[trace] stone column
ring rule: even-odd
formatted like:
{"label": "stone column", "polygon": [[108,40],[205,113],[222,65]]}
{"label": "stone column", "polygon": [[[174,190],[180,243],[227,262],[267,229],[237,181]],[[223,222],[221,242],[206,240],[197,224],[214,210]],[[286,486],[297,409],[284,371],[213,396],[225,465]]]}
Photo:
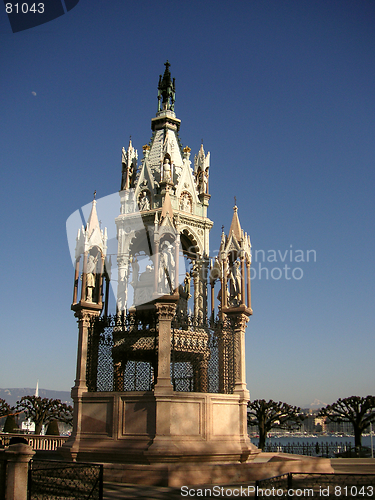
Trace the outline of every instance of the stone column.
{"label": "stone column", "polygon": [[231,323],[233,329],[235,362],[234,372],[235,382],[234,393],[245,391],[248,393],[246,385],[245,353],[245,332],[246,326],[249,320],[250,313],[245,306],[241,306],[234,308],[230,308],[225,311]]}
{"label": "stone column", "polygon": [[180,235],[178,234],[176,235],[175,244],[175,282],[176,283],[172,284],[173,290],[174,293],[178,293],[179,285],[179,260],[180,254],[179,256],[180,240]]}
{"label": "stone column", "polygon": [[98,292],[97,303],[101,305],[102,305],[103,297],[104,293],[103,292],[103,280],[104,266],[104,262],[105,258],[103,254],[101,254],[100,264],[99,277],[99,283]]}
{"label": "stone column", "polygon": [[210,281],[211,289],[211,312],[210,319],[213,320],[215,319],[215,293],[214,295],[215,289],[215,280],[211,279]]}
{"label": "stone column", "polygon": [[107,318],[108,315],[109,297],[109,293],[110,279],[108,275],[106,273],[105,286],[105,302],[104,313]]}
{"label": "stone column", "polygon": [[75,271],[74,284],[73,303],[73,304],[77,303],[78,288],[79,272],[80,258],[76,260]]}
{"label": "stone column", "polygon": [[200,285],[199,274],[200,271],[198,261],[197,259],[194,263],[193,271],[194,291],[194,313],[193,311],[195,321],[198,321],[199,313],[198,314],[199,308],[199,294],[200,290],[199,289]]}
{"label": "stone column", "polygon": [[242,254],[240,258],[241,266],[241,304],[246,305],[246,300],[245,281],[245,264],[244,257]]}
{"label": "stone column", "polygon": [[223,263],[223,268],[222,287],[222,295],[221,300],[222,298],[222,308],[226,308],[227,306],[227,298],[228,300],[227,293],[227,275],[228,271],[227,266],[227,259],[225,259]]}
{"label": "stone column", "polygon": [[251,261],[247,260],[247,306],[251,311],[251,291],[250,274],[250,262]]}
{"label": "stone column", "polygon": [[90,326],[92,318],[96,317],[100,314],[101,306],[97,304],[92,303],[84,308],[79,304],[71,306],[78,320],[79,332],[75,386],[72,388],[71,395],[74,403],[73,422],[73,431],[71,436],[64,446],[59,449],[63,452],[66,451],[70,458],[76,459],[79,448],[80,435],[82,427],[82,404],[83,394],[88,391],[86,376],[87,371],[88,339],[88,330]]}
{"label": "stone column", "polygon": [[88,252],[85,252],[83,256],[83,263],[82,282],[81,297],[81,301],[86,301],[86,288],[87,270],[87,266]]}
{"label": "stone column", "polygon": [[197,375],[198,379],[198,383],[195,382],[194,387],[194,392],[202,392],[207,393],[209,388],[208,385],[208,371],[209,355],[204,354],[197,364],[197,369],[195,374],[194,372],[194,379]]}
{"label": "stone column", "polygon": [[154,441],[144,454],[151,463],[155,462],[159,463],[165,461],[169,461],[171,456],[176,456],[178,453],[174,442],[175,437],[171,435],[171,406],[173,402],[173,387],[171,383],[170,372],[171,348],[171,322],[174,316],[178,299],[178,295],[172,296],[165,296],[159,299],[155,305],[159,320],[158,341],[158,370],[157,379],[154,390],[156,409],[156,416],[155,421],[156,427]]}
{"label": "stone column", "polygon": [[223,320],[224,318],[223,312],[224,304],[224,262],[220,260],[220,267],[221,265],[220,273],[221,271],[220,282],[220,289],[218,297],[220,297],[219,302],[219,316],[220,320]]}
{"label": "stone column", "polygon": [[87,365],[87,356],[88,334],[88,329],[89,329],[91,320],[93,316],[88,312],[83,310],[76,313],[76,317],[78,317],[78,326],[79,334],[78,343],[77,362],[76,371],[75,388],[79,388],[87,391],[86,377]]}
{"label": "stone column", "polygon": [[229,384],[228,367],[228,361],[229,363],[228,354],[228,345],[227,347],[228,339],[228,334],[226,330],[226,326],[222,323],[221,330],[218,334],[218,346],[219,368],[219,393],[228,393]]}
{"label": "stone column", "polygon": [[5,500],[27,500],[28,496],[28,465],[35,453],[30,445],[21,443],[10,445],[5,452],[7,462],[6,483],[6,487]]}
{"label": "stone column", "polygon": [[155,393],[161,390],[171,392],[173,391],[170,374],[171,348],[171,322],[175,313],[178,296],[167,296],[168,301],[158,302],[155,305],[159,321],[158,338],[158,362],[157,379],[155,387]]}
{"label": "stone column", "polygon": [[246,385],[245,356],[245,330],[251,311],[243,305],[229,308],[225,312],[232,325],[235,343],[234,347],[235,351],[235,383],[233,393],[238,395],[239,399],[239,421],[240,427],[239,431],[241,444],[243,451],[241,461],[246,461],[250,453],[254,453],[256,450],[255,446],[251,444],[247,432],[247,404],[250,399],[250,395]]}
{"label": "stone column", "polygon": [[155,244],[154,263],[154,293],[157,294],[159,285],[158,283],[159,269],[159,241],[155,239]]}
{"label": "stone column", "polygon": [[201,270],[200,274],[201,292],[203,299],[203,309],[202,314],[204,324],[207,320],[208,307],[207,286],[208,276],[209,266],[209,262],[207,258],[204,258],[202,262]]}

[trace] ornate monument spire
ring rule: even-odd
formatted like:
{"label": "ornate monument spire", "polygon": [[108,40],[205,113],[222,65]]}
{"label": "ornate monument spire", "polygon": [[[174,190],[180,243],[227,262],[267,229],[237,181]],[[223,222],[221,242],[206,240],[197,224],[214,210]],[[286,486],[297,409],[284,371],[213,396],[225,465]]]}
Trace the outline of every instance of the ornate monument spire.
{"label": "ornate monument spire", "polygon": [[138,153],[132,145],[131,137],[129,141],[128,149],[122,148],[122,173],[121,190],[127,190],[134,186],[134,181],[137,169]]}
{"label": "ornate monument spire", "polygon": [[[104,264],[107,251],[107,227],[103,231],[100,227],[96,206],[96,191],[95,191],[90,214],[85,228],[83,225],[78,231],[76,242],[75,256],[76,260],[75,267],[75,276],[72,309],[80,314],[85,306],[91,310],[93,306],[97,313],[102,308],[103,284],[103,278],[105,273]],[[81,293],[78,292],[80,287]]]}
{"label": "ornate monument spire", "polygon": [[105,256],[107,248],[107,227],[103,231],[100,227],[99,221],[96,208],[97,203],[95,198],[96,190],[95,193],[90,214],[85,229],[83,226],[78,232],[76,250],[76,258],[95,247]]}
{"label": "ornate monument spire", "polygon": [[235,199],[234,213],[227,238],[223,230],[221,237],[220,252],[218,258],[222,270],[221,285],[221,311],[227,312],[227,308],[236,310],[240,306],[245,307],[248,315],[252,315],[251,304],[250,279],[251,251],[251,245],[249,236],[242,230],[238,215],[238,209]]}
{"label": "ornate monument spire", "polygon": [[230,236],[232,232],[233,233],[238,241],[242,238],[242,231],[240,223],[238,216],[238,208],[236,204],[233,208],[234,211],[232,220],[228,236]]}

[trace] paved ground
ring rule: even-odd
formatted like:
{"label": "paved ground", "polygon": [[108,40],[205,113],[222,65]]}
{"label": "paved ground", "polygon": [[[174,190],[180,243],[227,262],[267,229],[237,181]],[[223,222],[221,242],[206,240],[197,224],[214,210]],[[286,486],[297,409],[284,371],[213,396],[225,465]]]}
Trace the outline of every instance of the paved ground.
{"label": "paved ground", "polygon": [[375,474],[375,459],[348,458],[339,458],[337,459],[331,459],[331,464],[333,468],[336,473],[342,473],[371,474]]}
{"label": "paved ground", "polygon": [[[103,500],[135,500],[139,499],[156,500],[182,500],[185,498],[201,498],[203,495],[198,491],[199,489],[206,490],[211,489],[211,495],[207,490],[204,498],[229,498],[228,495],[221,496],[212,490],[213,485],[191,486],[190,489],[190,493],[186,490],[182,492],[180,488],[174,488],[150,486],[140,486],[115,483],[104,483],[104,491]],[[227,488],[232,490],[242,488],[238,485],[232,486],[223,486],[224,492]],[[243,487],[247,494],[242,496],[243,498],[248,497],[247,488],[249,485],[253,485],[256,483],[250,483]],[[254,496],[253,492],[250,496]]]}
{"label": "paved ground", "polygon": [[115,483],[104,483],[104,491],[103,500],[121,500],[125,499],[130,500],[142,499],[153,500],[169,500],[182,499],[180,489],[178,489],[163,487],[139,486]]}
{"label": "paved ground", "polygon": [[[182,495],[181,488],[174,488],[150,486],[141,486],[119,483],[105,483],[104,488],[104,500],[135,500],[139,499],[156,500],[182,500],[185,498],[198,498],[198,494]],[[335,473],[371,474],[375,474],[375,459],[332,459],[331,463]],[[196,490],[199,488],[213,488],[207,484],[206,486],[197,486],[191,487]],[[212,495],[211,498],[224,498],[219,496]],[[238,488],[237,484],[236,486],[226,486],[229,488]],[[207,494],[205,498],[210,498]],[[255,483],[248,483],[252,485]]]}

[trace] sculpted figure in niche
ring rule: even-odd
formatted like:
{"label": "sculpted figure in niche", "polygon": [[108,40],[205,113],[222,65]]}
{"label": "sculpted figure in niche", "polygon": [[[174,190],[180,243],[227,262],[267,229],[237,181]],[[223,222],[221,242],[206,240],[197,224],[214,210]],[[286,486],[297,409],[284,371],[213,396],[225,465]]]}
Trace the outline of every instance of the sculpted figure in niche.
{"label": "sculpted figure in niche", "polygon": [[198,320],[200,324],[201,322],[202,324],[204,315],[203,312],[203,297],[200,295],[198,298],[198,312],[197,310],[198,316]]}
{"label": "sculpted figure in niche", "polygon": [[131,187],[134,169],[134,164],[133,166],[134,160],[130,163],[131,162],[128,163],[126,152],[123,146],[122,151],[122,158],[123,170],[122,185],[122,189],[128,190]]}
{"label": "sculpted figure in niche", "polygon": [[147,191],[143,191],[140,196],[139,199],[139,209],[142,211],[151,209],[150,208],[150,202],[148,196]]}
{"label": "sculpted figure in niche", "polygon": [[87,294],[86,298],[87,302],[92,302],[94,287],[95,289],[96,275],[96,266],[98,258],[99,257],[94,257],[93,255],[89,255],[87,264],[86,273],[86,282]]}
{"label": "sculpted figure in niche", "polygon": [[230,278],[232,282],[232,286],[233,292],[231,299],[236,299],[238,300],[241,294],[241,274],[239,269],[240,263],[239,261],[235,261],[232,266],[230,274]]}
{"label": "sculpted figure in niche", "polygon": [[189,196],[187,193],[183,193],[181,196],[180,201],[180,210],[183,211],[187,212],[191,212],[192,204]]}
{"label": "sculpted figure in niche", "polygon": [[188,296],[189,299],[191,297],[190,290],[191,290],[190,283],[191,278],[190,273],[186,272],[185,278],[184,281],[184,291]]}
{"label": "sculpted figure in niche", "polygon": [[171,166],[170,162],[168,158],[165,158],[163,166],[163,180],[167,182],[170,182],[171,180]]}
{"label": "sculpted figure in niche", "polygon": [[137,284],[138,280],[139,268],[139,264],[136,256],[135,256],[131,258],[132,274],[132,283],[133,285]]}
{"label": "sculpted figure in niche", "polygon": [[202,171],[200,171],[198,175],[198,188],[200,193],[204,192],[204,172]]}
{"label": "sculpted figure in niche", "polygon": [[158,287],[159,287],[158,291],[161,292],[165,292],[166,290],[166,265],[165,256],[163,252],[162,251],[159,255],[159,260],[158,281]]}
{"label": "sculpted figure in niche", "polygon": [[175,274],[175,261],[173,253],[173,246],[169,243],[163,243],[162,251],[159,255],[159,273],[158,277],[159,285],[159,291],[166,293],[167,292],[173,293]]}
{"label": "sculpted figure in niche", "polygon": [[[129,263],[130,261],[128,257],[126,257],[119,262],[118,288],[117,293],[118,297],[117,302],[117,312],[120,313],[127,309],[128,291],[128,285]],[[127,231],[127,228],[124,230]]]}
{"label": "sculpted figure in niche", "polygon": [[208,184],[209,170],[207,167],[206,169],[203,176],[203,191],[204,193],[208,193]]}

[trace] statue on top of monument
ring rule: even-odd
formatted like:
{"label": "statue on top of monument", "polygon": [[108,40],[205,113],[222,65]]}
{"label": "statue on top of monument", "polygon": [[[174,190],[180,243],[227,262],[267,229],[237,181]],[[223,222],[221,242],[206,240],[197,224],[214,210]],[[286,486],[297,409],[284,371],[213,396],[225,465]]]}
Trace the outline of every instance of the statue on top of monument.
{"label": "statue on top of monument", "polygon": [[158,94],[158,112],[165,110],[169,110],[174,111],[175,95],[175,78],[171,79],[171,74],[169,70],[170,64],[168,60],[165,64],[165,68],[164,75],[159,75]]}

